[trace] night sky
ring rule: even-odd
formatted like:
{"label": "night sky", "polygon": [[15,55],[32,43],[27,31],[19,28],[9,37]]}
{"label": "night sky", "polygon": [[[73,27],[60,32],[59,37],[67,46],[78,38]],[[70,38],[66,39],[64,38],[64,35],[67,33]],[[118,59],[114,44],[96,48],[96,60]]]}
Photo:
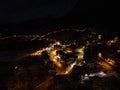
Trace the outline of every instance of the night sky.
{"label": "night sky", "polygon": [[63,16],[69,12],[70,12],[77,2],[79,0],[16,0],[18,1],[14,0],[1,0],[0,3],[0,23],[14,23],[21,22],[29,20],[31,20],[39,18],[53,17],[55,18]]}
{"label": "night sky", "polygon": [[113,1],[105,0],[16,0],[1,0],[0,3],[0,26],[4,25],[8,25],[15,24],[27,26],[36,26],[34,27],[44,24],[72,24],[87,25],[91,25],[95,26],[96,25],[100,26],[115,27],[119,27],[119,19],[120,21],[119,15],[120,17],[119,10],[120,12],[119,7],[120,7],[118,2],[111,0]]}

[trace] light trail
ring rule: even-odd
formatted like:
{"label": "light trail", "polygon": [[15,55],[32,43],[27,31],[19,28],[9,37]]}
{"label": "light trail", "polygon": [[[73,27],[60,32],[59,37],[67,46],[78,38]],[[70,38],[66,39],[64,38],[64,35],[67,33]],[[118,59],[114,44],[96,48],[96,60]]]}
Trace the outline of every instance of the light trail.
{"label": "light trail", "polygon": [[98,65],[100,65],[105,71],[106,69],[106,72],[110,74],[114,73],[113,67],[117,66],[116,65],[116,64],[115,60],[114,60],[110,58],[105,58],[103,57],[101,52],[99,52],[98,55],[98,61],[96,61]]}

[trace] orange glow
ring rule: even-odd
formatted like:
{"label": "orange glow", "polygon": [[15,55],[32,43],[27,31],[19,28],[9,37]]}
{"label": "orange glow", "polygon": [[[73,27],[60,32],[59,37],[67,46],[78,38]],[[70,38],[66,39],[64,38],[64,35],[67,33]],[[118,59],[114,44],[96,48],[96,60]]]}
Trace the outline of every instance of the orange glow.
{"label": "orange glow", "polygon": [[31,53],[31,57],[32,56],[42,55],[40,54],[46,49],[41,49],[43,50],[39,50],[35,52]]}
{"label": "orange glow", "polygon": [[72,50],[69,48],[68,48],[63,52],[68,53],[72,53]]}
{"label": "orange glow", "polygon": [[65,74],[69,74],[73,68],[75,64],[76,65],[77,64],[76,61],[70,65],[65,71]]}
{"label": "orange glow", "polygon": [[114,43],[117,43],[118,41],[118,37],[115,37],[114,40],[111,40],[107,41],[107,45],[109,46]]}
{"label": "orange glow", "polygon": [[78,59],[83,59],[84,53],[84,48],[86,47],[82,46],[81,48],[77,48],[76,51],[77,53],[78,51]]}
{"label": "orange glow", "polygon": [[56,50],[54,50],[49,53],[50,59],[57,67],[62,68],[62,64],[60,62],[55,59],[56,54]]}
{"label": "orange glow", "polygon": [[120,53],[120,50],[117,50],[118,53]]}
{"label": "orange glow", "polygon": [[[62,68],[62,65],[60,61],[62,60],[58,61],[55,59],[56,54],[56,50],[54,48],[55,45],[61,45],[59,44],[61,43],[57,42],[50,45],[50,52],[49,50],[48,56],[49,55],[50,56],[50,60],[59,68]],[[32,56],[34,56],[41,55],[43,51],[46,51],[48,49],[49,49],[49,48],[43,48],[43,49],[37,51],[30,54]]]}
{"label": "orange glow", "polygon": [[111,71],[113,69],[112,66],[115,66],[115,61],[109,58],[105,59],[102,57],[102,53],[100,51],[98,54],[99,59],[100,59],[97,63],[103,68],[106,70]]}
{"label": "orange glow", "polygon": [[111,71],[112,69],[112,68],[108,63],[101,61],[97,63],[99,64],[99,65],[106,70]]}
{"label": "orange glow", "polygon": [[115,61],[109,58],[108,57],[105,61],[109,64],[113,66],[115,65]]}
{"label": "orange glow", "polygon": [[66,46],[67,45],[62,45],[62,48],[65,48]]}
{"label": "orange glow", "polygon": [[98,54],[99,59],[100,58],[102,58],[102,53],[100,51]]}
{"label": "orange glow", "polygon": [[[49,60],[53,62],[53,65],[54,63],[57,67],[56,70],[58,75],[63,74],[69,74],[72,70],[75,64],[76,65],[83,65],[81,63],[83,58],[84,52],[84,46],[82,46],[82,47],[77,49],[76,52],[78,52],[77,56],[78,54],[78,57],[75,62],[72,63],[65,68],[64,69],[62,63],[64,63],[64,61],[63,59],[62,61],[60,56],[58,56],[56,52],[57,52],[57,49],[53,47],[56,45],[58,45],[62,47],[60,48],[65,48],[65,51],[63,52],[68,53],[72,53],[73,52],[70,48],[66,48],[67,46],[68,45],[63,45],[59,42],[56,41],[56,42],[50,45],[50,47],[44,48],[35,52],[31,53],[31,56],[41,55],[43,51],[47,51],[48,55],[50,56]],[[59,58],[58,60],[57,55]]]}

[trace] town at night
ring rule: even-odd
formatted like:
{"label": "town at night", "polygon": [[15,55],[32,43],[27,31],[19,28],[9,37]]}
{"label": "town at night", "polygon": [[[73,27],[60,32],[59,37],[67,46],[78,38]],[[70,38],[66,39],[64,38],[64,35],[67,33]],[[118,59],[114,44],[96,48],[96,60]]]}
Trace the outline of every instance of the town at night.
{"label": "town at night", "polygon": [[16,0],[1,0],[0,3],[0,90],[120,90],[120,22],[120,6],[117,1],[103,0]]}
{"label": "town at night", "polygon": [[1,51],[0,52],[1,67],[0,69],[4,72],[1,72],[1,76],[8,90],[69,90],[67,89],[74,90],[72,89],[77,90],[79,89],[84,90],[84,89],[89,90],[87,89],[94,90],[118,90],[120,81],[119,78],[119,68],[120,48],[119,37],[117,36],[113,36],[110,38],[106,38],[107,34],[100,33],[96,32],[93,28],[72,27],[72,28],[56,30],[47,32],[44,34],[20,34],[22,35],[14,34],[10,34],[9,36],[5,37],[1,37],[0,40]]}

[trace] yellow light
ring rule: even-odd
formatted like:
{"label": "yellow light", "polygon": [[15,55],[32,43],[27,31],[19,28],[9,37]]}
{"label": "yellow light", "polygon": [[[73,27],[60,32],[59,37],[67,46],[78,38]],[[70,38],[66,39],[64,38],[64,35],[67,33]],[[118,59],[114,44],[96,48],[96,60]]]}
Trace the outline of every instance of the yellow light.
{"label": "yellow light", "polygon": [[118,41],[118,37],[116,37],[112,40],[108,40],[107,42],[107,46],[108,44],[109,46],[114,43],[117,43]]}
{"label": "yellow light", "polygon": [[69,72],[73,69],[74,65],[78,64],[75,62],[77,61],[74,62],[66,69],[65,74],[69,74]]}
{"label": "yellow light", "polygon": [[62,68],[62,64],[58,61],[55,59],[56,54],[56,50],[54,50],[49,53],[50,59],[58,68]]}
{"label": "yellow light", "polygon": [[39,50],[35,52],[31,53],[31,57],[32,56],[42,55],[40,54],[45,50],[43,49],[41,50]]}
{"label": "yellow light", "polygon": [[98,54],[99,59],[100,58],[102,58],[102,53],[100,51]]}
{"label": "yellow light", "polygon": [[76,51],[78,52],[78,59],[83,59],[84,53],[84,49],[85,47],[83,45],[82,47],[77,49]]}
{"label": "yellow light", "polygon": [[111,71],[112,69],[112,68],[108,63],[104,62],[98,62],[99,65],[106,70]]}
{"label": "yellow light", "polygon": [[109,64],[113,66],[114,64],[115,66],[115,61],[109,58],[108,57],[105,61]]}
{"label": "yellow light", "polygon": [[120,50],[117,50],[118,53],[120,53]]}
{"label": "yellow light", "polygon": [[72,53],[72,50],[69,48],[68,48],[63,52],[68,53]]}

